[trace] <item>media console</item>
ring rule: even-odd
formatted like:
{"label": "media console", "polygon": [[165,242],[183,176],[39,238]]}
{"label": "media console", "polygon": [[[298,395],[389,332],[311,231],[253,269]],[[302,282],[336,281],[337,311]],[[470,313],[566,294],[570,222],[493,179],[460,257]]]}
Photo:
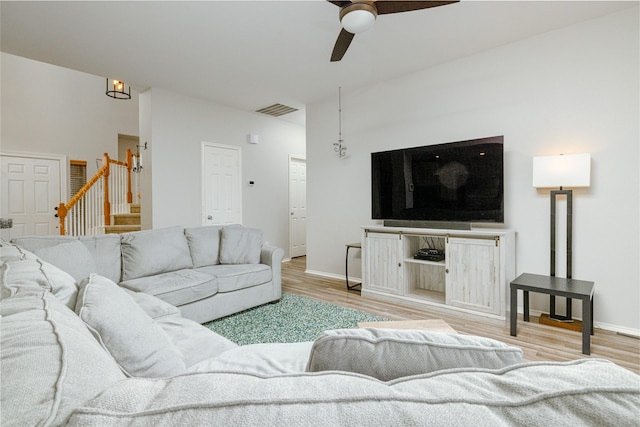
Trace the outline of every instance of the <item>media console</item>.
{"label": "media console", "polygon": [[[362,228],[362,296],[417,307],[428,305],[456,310],[505,320],[509,300],[508,285],[515,277],[515,231],[502,229],[476,229],[468,230],[367,226]],[[419,250],[426,248],[444,250],[444,261],[431,261],[413,258]]]}

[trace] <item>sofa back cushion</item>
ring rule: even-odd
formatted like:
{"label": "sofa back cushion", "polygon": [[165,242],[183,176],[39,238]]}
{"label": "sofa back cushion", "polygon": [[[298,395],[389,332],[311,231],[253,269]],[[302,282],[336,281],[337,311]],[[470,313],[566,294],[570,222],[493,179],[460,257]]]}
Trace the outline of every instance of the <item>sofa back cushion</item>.
{"label": "sofa back cushion", "polygon": [[29,235],[25,236],[19,236],[11,239],[11,242],[32,252],[38,249],[50,247],[65,243],[67,243],[79,239],[75,236],[58,236],[60,235],[44,236]]}
{"label": "sofa back cushion", "polygon": [[134,300],[126,291],[107,278],[94,274],[80,283],[76,312],[102,346],[116,361],[124,372],[130,376],[141,377],[160,377],[176,375],[184,372],[186,368],[181,354],[169,337]]}
{"label": "sofa back cushion", "polygon": [[120,235],[108,234],[105,235],[85,236],[22,236],[12,239],[12,242],[30,251],[34,251],[80,240],[87,247],[93,258],[95,266],[95,270],[90,272],[105,276],[116,282],[120,282],[121,269]]}
{"label": "sofa back cushion", "polygon": [[91,273],[96,273],[108,278],[117,283],[121,280],[121,255],[120,236],[116,234],[104,234],[106,235],[83,236],[79,236],[79,240],[85,245],[93,257],[97,269]]}
{"label": "sofa back cushion", "polygon": [[194,268],[219,264],[220,236],[222,226],[203,226],[201,227],[185,228],[184,233],[187,239]]}
{"label": "sofa back cushion", "polygon": [[84,244],[77,240],[74,240],[69,242],[49,247],[34,250],[34,254],[45,261],[50,263],[68,273],[78,282],[87,277],[92,273],[97,273],[97,268],[92,255]]}
{"label": "sofa back cushion", "polygon": [[122,270],[122,281],[193,267],[192,261],[187,240],[182,227],[177,226],[166,228],[140,231],[121,234]]}
{"label": "sofa back cushion", "polygon": [[262,231],[258,229],[243,227],[239,225],[224,226],[221,231],[220,256],[220,264],[256,264],[260,263],[260,259],[262,243]]}
{"label": "sofa back cushion", "polygon": [[2,380],[2,390],[1,409],[3,426],[63,425],[73,410],[94,397],[104,389],[125,377],[115,362],[100,346],[77,316],[46,290],[34,287],[30,290],[21,290],[0,303],[1,322],[0,345]]}
{"label": "sofa back cushion", "polygon": [[361,329],[342,329],[325,331],[314,341],[306,370],[313,372],[335,370],[352,372],[371,376],[383,381],[387,381],[411,375],[416,375],[445,369],[460,368],[477,368],[496,369],[522,362],[522,350],[491,339],[477,336],[443,333],[420,330],[400,330],[365,328]]}

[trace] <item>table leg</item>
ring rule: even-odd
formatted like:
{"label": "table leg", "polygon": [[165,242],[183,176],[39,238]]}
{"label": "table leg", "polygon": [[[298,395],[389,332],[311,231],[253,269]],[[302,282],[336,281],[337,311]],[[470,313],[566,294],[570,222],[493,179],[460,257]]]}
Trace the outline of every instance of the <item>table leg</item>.
{"label": "table leg", "polygon": [[517,327],[517,288],[512,285],[510,291],[510,335],[515,336],[517,335],[516,331]]}
{"label": "table leg", "polygon": [[527,322],[529,322],[530,319],[529,314],[529,291],[527,291],[523,290],[523,320]]}
{"label": "table leg", "polygon": [[590,340],[592,320],[592,307],[591,302],[589,297],[584,297],[586,298],[582,298],[583,322],[582,329],[582,353],[586,355],[590,355]]}
{"label": "table leg", "polygon": [[591,335],[594,335],[594,317],[593,300],[593,296],[591,296],[590,299],[590,304],[591,322]]}
{"label": "table leg", "polygon": [[348,262],[349,246],[347,246],[346,249],[345,271],[345,278],[347,289],[348,290],[350,289],[349,285],[348,270]]}

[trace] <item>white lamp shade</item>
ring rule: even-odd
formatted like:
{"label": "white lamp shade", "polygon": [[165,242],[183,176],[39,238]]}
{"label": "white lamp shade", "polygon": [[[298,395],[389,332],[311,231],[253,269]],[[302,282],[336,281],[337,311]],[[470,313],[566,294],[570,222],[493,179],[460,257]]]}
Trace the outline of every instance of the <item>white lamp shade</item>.
{"label": "white lamp shade", "polygon": [[341,22],[342,25],[345,30],[353,34],[361,33],[371,28],[375,22],[376,16],[372,13],[367,10],[353,10],[348,13],[342,17]]}
{"label": "white lamp shade", "polygon": [[539,188],[558,187],[590,187],[590,172],[591,158],[589,153],[584,154],[560,155],[533,157],[533,187]]}

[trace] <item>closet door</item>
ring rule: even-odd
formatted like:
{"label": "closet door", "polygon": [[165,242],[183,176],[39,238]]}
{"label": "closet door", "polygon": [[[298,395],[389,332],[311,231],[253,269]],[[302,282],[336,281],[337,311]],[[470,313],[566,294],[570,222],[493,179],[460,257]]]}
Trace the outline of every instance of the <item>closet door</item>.
{"label": "closet door", "polygon": [[1,155],[0,214],[3,218],[12,218],[14,228],[3,230],[2,237],[6,239],[24,235],[53,235],[59,233],[59,220],[55,216],[56,212],[55,208],[61,203],[61,174],[60,161],[55,159],[33,158]]}

